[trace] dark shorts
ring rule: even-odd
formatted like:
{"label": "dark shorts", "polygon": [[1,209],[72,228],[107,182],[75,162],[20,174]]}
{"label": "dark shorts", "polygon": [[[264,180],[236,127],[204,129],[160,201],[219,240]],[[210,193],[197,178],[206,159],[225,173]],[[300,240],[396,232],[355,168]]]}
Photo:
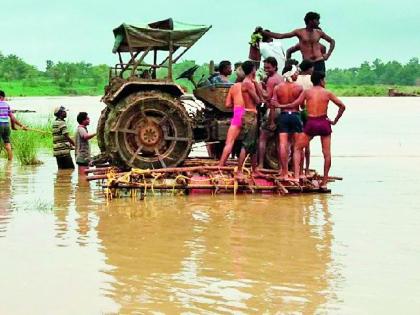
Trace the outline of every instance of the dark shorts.
{"label": "dark shorts", "polygon": [[331,124],[328,120],[327,116],[322,116],[318,117],[308,117],[307,122],[304,128],[304,133],[309,136],[311,137],[320,136],[327,136],[331,134],[332,133]]}
{"label": "dark shorts", "polygon": [[58,169],[74,169],[75,167],[73,163],[72,157],[70,155],[67,155],[63,156],[56,156],[57,163],[58,167]]}
{"label": "dark shorts", "polygon": [[290,134],[297,133],[301,133],[303,128],[302,123],[299,112],[286,112],[284,111],[278,116],[276,120],[277,130],[278,133],[286,133]]}
{"label": "dark shorts", "polygon": [[242,117],[242,128],[241,132],[244,136],[242,141],[242,145],[246,152],[251,154],[255,154],[257,149],[257,140],[258,130],[257,117],[256,113],[246,111]]}
{"label": "dark shorts", "polygon": [[10,132],[11,134],[10,126],[8,125],[0,125],[0,134],[2,141],[6,144],[10,143]]}
{"label": "dark shorts", "polygon": [[315,61],[313,64],[313,71],[320,72],[324,73],[325,75],[326,71],[325,62],[324,60],[318,60],[320,61]]}

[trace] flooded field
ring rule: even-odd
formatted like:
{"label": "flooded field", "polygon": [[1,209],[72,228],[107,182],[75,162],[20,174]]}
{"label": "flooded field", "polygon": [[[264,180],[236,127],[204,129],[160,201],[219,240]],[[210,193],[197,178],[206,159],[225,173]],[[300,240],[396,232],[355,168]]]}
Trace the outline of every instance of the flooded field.
{"label": "flooded field", "polygon": [[[0,160],[0,314],[143,314],[147,313],[252,314],[420,314],[420,272],[418,266],[420,259],[420,199],[419,190],[420,166],[420,100],[415,98],[343,98],[348,108],[333,132],[333,163],[331,174],[344,177],[344,181],[331,184],[332,195],[301,195],[282,197],[267,195],[245,195],[234,197],[230,195],[179,197],[164,196],[135,201],[129,198],[106,202],[100,188],[94,183],[88,184],[77,172],[57,171],[55,161],[46,151],[40,157],[44,164],[36,167],[23,167]],[[69,106],[71,120],[82,110],[89,112],[94,123],[102,108],[97,97],[68,98],[16,98],[10,102],[15,109],[39,109],[38,114],[22,114],[44,120],[56,105]],[[322,164],[318,139],[313,144],[313,167],[319,169]]]}

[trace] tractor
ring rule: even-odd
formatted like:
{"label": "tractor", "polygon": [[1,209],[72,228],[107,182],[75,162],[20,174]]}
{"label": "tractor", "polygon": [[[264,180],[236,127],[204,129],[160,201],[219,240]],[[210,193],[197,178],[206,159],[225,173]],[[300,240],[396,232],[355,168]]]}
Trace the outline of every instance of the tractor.
{"label": "tractor", "polygon": [[[208,143],[209,155],[213,158],[218,158],[221,154],[232,114],[232,109],[225,107],[225,100],[231,84],[211,84],[203,77],[196,83],[193,78],[198,66],[194,66],[180,74],[177,79],[186,79],[192,81],[194,88],[193,95],[189,95],[173,78],[173,66],[212,26],[194,25],[176,22],[171,19],[167,19],[139,27],[127,24],[123,24],[113,30],[115,40],[113,50],[118,56],[119,62],[109,70],[109,83],[105,88],[105,93],[102,100],[107,106],[102,110],[97,127],[98,144],[102,155],[107,157],[114,165],[124,168],[148,168],[153,169],[179,166],[189,156],[193,143],[202,142]],[[269,147],[268,152],[272,151],[273,163],[277,163],[275,149]]]}

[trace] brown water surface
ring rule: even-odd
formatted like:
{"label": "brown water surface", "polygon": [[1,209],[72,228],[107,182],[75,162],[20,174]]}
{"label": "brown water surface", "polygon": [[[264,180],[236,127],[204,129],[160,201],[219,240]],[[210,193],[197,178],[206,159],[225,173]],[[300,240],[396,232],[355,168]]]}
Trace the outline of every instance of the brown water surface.
{"label": "brown water surface", "polygon": [[[45,152],[41,157],[45,164],[35,167],[22,167],[0,159],[0,314],[141,314],[145,313],[298,314],[420,314],[420,272],[418,266],[420,259],[419,235],[420,227],[419,165],[420,157],[419,101],[414,98],[345,98],[348,110],[335,129],[333,137],[333,174],[345,177],[345,181],[331,184],[333,193],[329,195],[302,195],[282,197],[266,195],[177,196],[148,197],[144,202],[128,198],[106,201],[100,188],[94,183],[89,184],[75,172],[56,170],[55,160]],[[313,146],[313,166],[318,168],[322,165],[318,139]],[[65,103],[69,98],[61,98],[58,102]]]}

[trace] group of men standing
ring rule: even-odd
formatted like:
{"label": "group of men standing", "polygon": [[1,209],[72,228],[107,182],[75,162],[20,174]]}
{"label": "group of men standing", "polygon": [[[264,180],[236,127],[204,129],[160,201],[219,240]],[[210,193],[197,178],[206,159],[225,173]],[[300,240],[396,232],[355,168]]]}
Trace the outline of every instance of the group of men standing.
{"label": "group of men standing", "polygon": [[[279,152],[280,177],[285,180],[298,182],[303,175],[303,151],[306,158],[306,169],[309,169],[309,141],[316,136],[320,136],[324,158],[324,176],[319,188],[326,188],[331,161],[330,145],[331,141],[331,126],[336,124],[345,110],[345,105],[332,93],[325,89],[325,61],[330,57],[336,42],[319,28],[319,14],[314,12],[308,12],[304,19],[306,27],[282,34],[273,32],[257,27],[253,34],[250,52],[250,59],[241,65],[242,71],[237,72],[237,82],[231,87],[226,102],[226,107],[233,107],[233,116],[219,165],[224,165],[240,133],[244,133],[243,144],[238,163],[241,170],[247,153],[251,156],[253,169],[258,175],[259,169],[263,167],[267,140],[273,132],[277,134]],[[292,38],[298,37],[299,43],[287,51],[289,57],[296,49],[301,51],[303,60],[299,66],[292,60],[279,60],[278,56],[264,56],[267,52],[267,48],[261,54],[260,43],[273,43],[267,47],[274,46],[272,39]],[[333,121],[327,117],[328,101],[335,103],[339,108],[337,115]],[[257,82],[256,73],[261,61],[261,55],[264,59],[264,71],[267,77],[261,82]],[[257,121],[257,114],[261,104],[268,110],[261,121]],[[294,175],[289,175],[288,162],[291,155],[293,159]],[[320,42],[321,38],[330,43],[328,53]],[[285,64],[280,75],[278,72],[278,66]]]}

